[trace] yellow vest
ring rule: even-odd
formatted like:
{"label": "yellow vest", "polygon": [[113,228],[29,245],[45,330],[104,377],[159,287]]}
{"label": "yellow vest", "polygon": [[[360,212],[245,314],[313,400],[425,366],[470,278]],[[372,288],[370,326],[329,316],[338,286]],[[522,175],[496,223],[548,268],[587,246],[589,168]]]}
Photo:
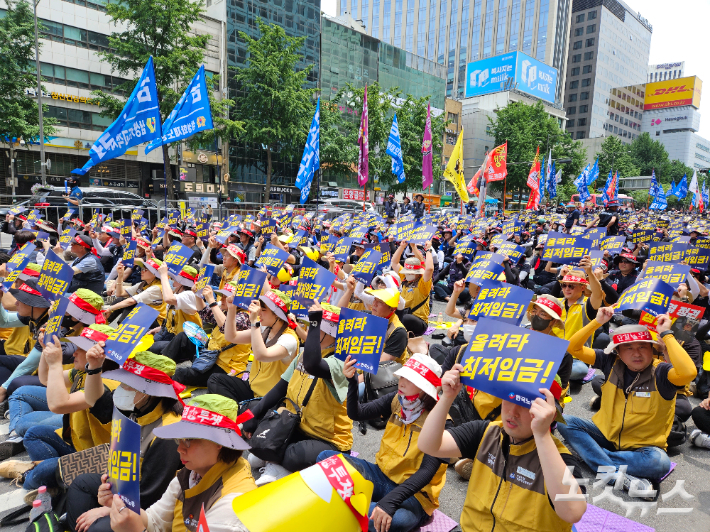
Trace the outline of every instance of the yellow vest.
{"label": "yellow vest", "polygon": [[[389,319],[389,325],[386,334],[385,344],[386,341],[396,329],[401,328],[406,330],[406,329],[397,316],[394,312]],[[406,346],[402,353],[387,353],[388,355],[395,356],[397,363],[404,364],[409,357]]]}
{"label": "yellow vest", "polygon": [[[279,380],[290,364],[290,361],[279,360],[272,362],[262,362],[254,359],[250,371],[250,386],[252,391],[256,397],[262,397],[277,384]],[[282,334],[286,334],[294,337],[298,343],[298,337],[295,332],[290,327],[286,327]]]}
{"label": "yellow vest", "polygon": [[428,323],[430,311],[430,294],[432,287],[432,280],[425,282],[422,275],[417,283],[413,285],[406,283],[404,275],[400,273],[401,284],[402,288],[401,293],[405,303],[405,308],[413,309],[423,301],[428,298],[427,302],[420,306],[413,314],[415,316]]}
{"label": "yellow vest", "polygon": [[234,465],[218,461],[194,487],[189,488],[189,481],[190,471],[184,468],[178,472],[177,477],[181,487],[181,492],[176,501],[171,532],[193,532],[197,531],[201,508],[204,503],[205,514],[220,499],[229,494],[242,494],[257,489],[248,462],[241,456]]}
{"label": "yellow vest", "polygon": [[563,321],[565,328],[564,332],[566,340],[569,340],[573,335],[584,327],[589,321],[585,317],[585,307],[588,298],[586,296],[582,296],[579,300],[570,306],[568,311],[565,302],[563,302],[561,320]]}
{"label": "yellow vest", "polygon": [[[305,371],[302,365],[302,354],[288,385],[287,396],[302,409],[302,415],[299,427],[305,433],[323,441],[331,443],[342,451],[349,451],[352,447],[353,440],[352,431],[353,421],[347,416],[346,402],[339,402],[334,396],[323,379],[318,379],[313,392],[305,408],[302,407],[303,401],[309,390],[313,381],[313,377]],[[296,413],[293,405],[287,401],[286,406],[290,411]],[[334,348],[323,350],[323,356],[332,353]]]}
{"label": "yellow vest", "polygon": [[649,446],[655,446],[666,450],[668,436],[672,427],[675,411],[676,395],[670,400],[664,399],[657,390],[655,378],[656,364],[652,364],[640,373],[627,396],[624,389],[624,371],[625,365],[618,357],[609,376],[603,385],[600,410],[593,416],[592,420],[606,438],[619,450],[629,450]]}
{"label": "yellow vest", "polygon": [[0,328],[0,341],[6,341],[11,335],[15,328]]}
{"label": "yellow vest", "polygon": [[[400,416],[401,406],[396,393],[392,401],[392,414],[387,423],[376,458],[376,463],[387,477],[397,484],[401,484],[418,471],[425,455],[418,448],[418,438],[428,413],[427,411],[423,411],[419,418],[407,425],[403,423]],[[429,516],[439,507],[439,496],[445,483],[447,465],[442,463],[430,483],[414,495]]]}
{"label": "yellow vest", "polygon": [[[156,318],[159,325],[162,325],[166,317],[167,311],[167,304],[162,300],[159,304],[155,305],[147,304],[152,308],[158,311],[159,313],[158,317]],[[162,286],[160,278],[156,277],[153,281],[145,286],[141,291],[144,291],[150,287],[157,285],[158,286]],[[162,287],[161,291],[162,294]]]}
{"label": "yellow vest", "polygon": [[[482,420],[497,421],[501,419],[501,412],[502,400],[487,393],[476,389],[474,392],[473,403],[474,407],[478,413]],[[497,409],[498,409],[494,416],[490,420],[489,417],[495,412],[492,412]]]}
{"label": "yellow vest", "polygon": [[[245,371],[248,363],[249,356],[251,352],[251,344],[238,344],[220,353],[217,360],[216,365],[229,374],[233,369],[235,374]],[[219,328],[215,327],[212,331],[207,347],[210,350],[220,350],[230,345]]]}
{"label": "yellow vest", "polygon": [[[491,422],[486,429],[473,462],[472,472],[461,516],[461,528],[463,532],[485,531],[508,532],[536,532],[540,531],[559,532],[571,532],[572,525],[558,517],[549,501],[535,442],[533,437],[519,445],[511,445],[508,457],[503,452],[503,438],[506,437],[501,429],[501,422]],[[569,454],[569,452],[554,435],[553,440],[559,452]]]}
{"label": "yellow vest", "polygon": [[177,334],[183,331],[183,324],[186,322],[190,322],[195,324],[202,328],[203,324],[198,312],[193,314],[189,314],[182,310],[178,310],[172,306],[167,306],[165,326],[167,331],[172,333]]}
{"label": "yellow vest", "polygon": [[32,335],[28,325],[13,328],[9,337],[5,342],[5,353],[8,355],[26,355],[33,348]]}
{"label": "yellow vest", "polygon": [[[230,272],[226,270],[226,267],[223,271],[219,287],[220,290],[224,288],[225,285],[235,277],[238,273],[240,268],[236,267]],[[219,294],[217,295],[221,296],[224,294]]]}
{"label": "yellow vest", "polygon": [[[111,439],[111,420],[103,424],[95,417],[90,413],[90,409],[87,409],[64,415],[64,427],[56,431],[64,440],[73,445],[77,452],[106,443],[110,443]],[[86,376],[84,372],[74,372],[72,389],[76,391],[83,390]],[[115,390],[120,384],[120,382],[104,379],[103,384],[111,390]],[[68,435],[66,431],[68,428]]]}

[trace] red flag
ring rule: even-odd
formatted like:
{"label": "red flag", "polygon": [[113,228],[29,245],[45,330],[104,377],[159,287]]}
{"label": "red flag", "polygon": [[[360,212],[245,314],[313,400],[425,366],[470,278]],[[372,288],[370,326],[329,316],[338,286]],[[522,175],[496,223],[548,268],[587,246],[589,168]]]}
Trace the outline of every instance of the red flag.
{"label": "red flag", "polygon": [[526,206],[526,209],[531,209],[536,210],[539,205],[540,196],[539,187],[540,166],[539,151],[539,146],[538,146],[535,158],[531,166],[527,181],[527,185],[530,189],[529,200]]}
{"label": "red flag", "polygon": [[196,532],[209,532],[209,528],[206,519],[204,508],[204,502],[201,507],[200,515],[199,517],[198,526]]}
{"label": "red flag", "polygon": [[507,142],[495,148],[489,153],[485,168],[486,182],[498,181],[506,179],[507,173]]}
{"label": "red flag", "polygon": [[481,169],[479,169],[467,185],[467,189],[468,193],[477,196],[480,194],[480,190],[478,189],[477,184],[481,174]]}

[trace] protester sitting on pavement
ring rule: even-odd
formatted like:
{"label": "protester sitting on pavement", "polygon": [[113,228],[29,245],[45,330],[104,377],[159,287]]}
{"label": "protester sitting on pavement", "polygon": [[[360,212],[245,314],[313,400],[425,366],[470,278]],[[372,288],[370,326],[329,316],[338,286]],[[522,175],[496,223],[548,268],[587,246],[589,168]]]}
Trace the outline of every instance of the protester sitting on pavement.
{"label": "protester sitting on pavement", "polygon": [[470,458],[473,462],[471,478],[476,480],[469,483],[460,521],[463,532],[469,532],[499,528],[503,530],[540,530],[571,531],[573,523],[580,521],[587,507],[584,497],[571,501],[558,500],[558,496],[582,493],[576,480],[565,474],[568,466],[572,466],[573,474],[581,474],[578,462],[551,432],[550,428],[557,415],[555,398],[549,389],[539,389],[546,399],[536,398],[529,409],[507,401],[502,401],[501,421],[472,421],[453,428],[446,428],[447,414],[454,400],[463,387],[460,381],[461,364],[457,364],[441,378],[443,394],[427,417],[418,439],[418,447],[423,453],[440,458]]}
{"label": "protester sitting on pavement", "polygon": [[[459,252],[451,263],[445,276],[446,280],[438,282],[434,287],[435,297],[438,301],[448,301],[453,292],[453,287],[455,282],[466,277],[471,264]],[[471,297],[466,289],[457,296],[463,300],[459,301],[463,304]]]}
{"label": "protester sitting on pavement", "polygon": [[[249,437],[256,431],[261,418],[272,408],[277,408],[283,398],[287,397],[286,408],[295,413],[291,400],[301,411],[300,423],[295,434],[285,448],[285,454],[281,465],[260,460],[257,455],[250,454],[249,461],[252,467],[266,467],[263,473],[256,483],[260,486],[315,464],[320,453],[327,450],[342,452],[350,451],[353,442],[352,421],[348,416],[345,402],[348,391],[348,382],[343,372],[344,362],[334,357],[335,345],[340,309],[332,306],[322,307],[317,300],[309,307],[309,318],[310,324],[303,354],[293,360],[272,389],[254,406],[250,408],[255,418],[244,423],[243,430]],[[270,434],[264,434],[264,438],[270,438]],[[310,399],[304,404],[307,395]]]}
{"label": "protester sitting on pavement", "polygon": [[701,401],[699,405],[692,410],[692,417],[696,427],[691,433],[689,439],[694,446],[702,448],[710,449],[710,398],[706,398]]}
{"label": "protester sitting on pavement", "polygon": [[[158,501],[147,509],[141,509],[140,514],[126,509],[125,503],[119,495],[109,492],[103,484],[98,497],[111,497],[110,528],[116,532],[164,532],[184,530],[197,531],[199,517],[202,506],[211,532],[249,532],[236,515],[232,507],[235,498],[256,488],[249,466],[241,452],[249,447],[241,437],[237,415],[238,405],[232,400],[212,394],[206,394],[193,399],[186,405],[181,421],[154,429],[154,436],[178,442],[178,454],[184,466],[171,481],[167,489]],[[212,424],[216,417],[220,426]]]}
{"label": "protester sitting on pavement", "polygon": [[[256,300],[252,301],[248,310],[248,325],[244,320],[245,313],[241,312],[231,302],[231,298],[227,299],[229,306],[224,328],[224,342],[235,345],[235,348],[251,350],[254,356],[250,370],[248,382],[243,380],[240,374],[244,371],[230,370],[228,375],[223,375],[218,372],[210,377],[207,383],[209,393],[216,393],[232,398],[238,402],[263,396],[277,384],[298,351],[299,341],[294,329],[296,325],[289,317],[290,298],[284,293],[278,290],[271,290]],[[245,370],[248,350],[243,362]]]}
{"label": "protester sitting on pavement", "polygon": [[[34,242],[36,239],[36,235],[32,232],[28,230],[23,229],[14,233],[13,242],[13,247],[9,251],[10,258],[19,251],[29,242]],[[34,249],[30,255],[30,262],[36,262],[37,249]]]}
{"label": "protester sitting on pavement", "polygon": [[638,266],[639,262],[634,254],[628,253],[621,253],[614,258],[614,263],[617,269],[610,271],[607,281],[616,292],[620,295],[629,287],[635,283],[637,279],[636,267]]}
{"label": "protester sitting on pavement", "polygon": [[[182,466],[174,439],[156,438],[153,430],[179,421],[183,409],[177,395],[184,388],[170,379],[176,367],[172,360],[148,351],[136,353],[119,369],[87,376],[84,392],[86,402],[91,405],[102,398],[104,391],[102,378],[121,383],[113,392],[113,403],[119,411],[140,426],[141,446],[140,475],[140,504],[142,509],[147,509],[160,499]],[[72,531],[110,532],[109,514],[112,502],[111,489],[106,474],[86,473],[76,477],[69,488],[66,501],[67,523]],[[104,360],[103,342],[99,342],[90,348],[91,354],[86,356],[90,361],[89,370],[102,367]]]}
{"label": "protester sitting on pavement", "polygon": [[391,267],[394,272],[400,274],[402,296],[405,301],[405,308],[401,320],[404,327],[416,337],[422,336],[428,327],[428,322],[430,311],[430,298],[432,287],[432,280],[434,268],[433,259],[430,248],[431,243],[427,241],[426,250],[426,258],[422,256],[415,244],[410,246],[413,256],[405,260],[403,268],[400,264],[402,254],[409,244],[403,240],[392,257]]}
{"label": "protester sitting on pavement", "polygon": [[72,293],[80,288],[84,288],[100,294],[104,291],[105,275],[105,270],[93,246],[91,237],[84,234],[77,234],[71,242],[70,250],[77,257],[71,264],[74,274],[66,293]]}
{"label": "protester sitting on pavement", "polygon": [[[358,403],[358,381],[354,365],[358,361],[347,355],[343,372],[348,381],[347,414],[354,421],[384,418],[388,419],[374,463],[358,458],[347,458],[374,486],[369,513],[371,528],[393,532],[407,532],[421,525],[439,506],[439,497],[445,483],[448,460],[438,459],[419,451],[417,444],[419,435],[426,419],[438,400],[437,388],[440,384],[441,368],[432,358],[424,354],[416,353],[394,374],[399,377],[398,389],[376,400],[366,403]],[[318,462],[336,454],[339,451],[323,451],[318,456]],[[447,421],[447,428],[452,425]]]}
{"label": "protester sitting on pavement", "polygon": [[[673,336],[670,316],[658,315],[656,329],[660,340],[654,340],[647,328],[642,325],[627,325],[615,329],[610,345],[603,351],[584,347],[585,342],[595,330],[612,318],[613,309],[605,306],[597,314],[596,318],[571,337],[568,353],[604,372],[606,381],[602,388],[601,408],[590,421],[573,416],[565,416],[566,425],[559,424],[558,429],[567,442],[574,448],[594,472],[601,466],[627,466],[627,477],[624,481],[624,488],[629,489],[632,480],[640,479],[638,483],[643,491],[652,489],[651,481],[658,481],[670,471],[670,460],[665,451],[673,422],[677,390],[692,381],[696,375],[696,369],[690,358]],[[665,346],[670,362],[654,363],[654,351]]]}
{"label": "protester sitting on pavement", "polygon": [[106,321],[110,323],[119,317],[119,323],[127,316],[131,308],[140,303],[143,303],[160,312],[153,325],[162,325],[167,313],[166,303],[163,299],[162,286],[158,271],[163,262],[155,258],[136,259],[134,268],[140,268],[141,283],[125,288],[123,284],[123,272],[125,267],[121,262],[117,266],[118,277],[116,283],[115,295],[122,299],[110,305],[105,312]]}

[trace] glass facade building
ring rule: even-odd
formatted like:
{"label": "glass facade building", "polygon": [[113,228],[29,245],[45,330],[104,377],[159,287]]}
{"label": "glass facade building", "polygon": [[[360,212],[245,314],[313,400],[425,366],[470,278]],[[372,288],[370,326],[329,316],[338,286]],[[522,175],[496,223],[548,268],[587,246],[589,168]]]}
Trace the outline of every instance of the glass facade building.
{"label": "glass facade building", "polygon": [[568,42],[572,0],[382,0],[382,10],[380,14],[380,0],[359,3],[340,0],[336,3],[337,16],[347,12],[355,19],[362,20],[368,34],[390,44],[400,46],[446,67],[446,95],[451,98],[463,99],[464,95],[466,63],[518,50],[556,68],[560,73],[556,96],[558,102],[562,102],[566,72],[567,54]]}

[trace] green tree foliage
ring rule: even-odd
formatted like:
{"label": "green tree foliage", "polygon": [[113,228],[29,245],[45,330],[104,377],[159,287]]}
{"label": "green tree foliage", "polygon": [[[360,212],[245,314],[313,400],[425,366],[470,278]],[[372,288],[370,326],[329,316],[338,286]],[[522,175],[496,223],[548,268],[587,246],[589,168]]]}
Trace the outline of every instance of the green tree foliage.
{"label": "green tree foliage", "polygon": [[[105,5],[112,23],[124,30],[109,35],[110,51],[98,52],[103,60],[111,65],[114,72],[131,79],[119,88],[127,95],[131,93],[148,59],[152,56],[153,60],[161,114],[164,121],[172,110],[203,61],[204,51],[210,36],[192,33],[192,25],[201,18],[203,11],[203,1],[189,2],[178,0],[123,0]],[[207,83],[215,129],[194,135],[190,140],[190,145],[209,144],[217,138],[229,139],[241,130],[241,124],[228,118],[228,107],[234,103],[226,99],[217,102],[211,92],[218,89],[219,78],[208,79]],[[125,104],[125,100],[100,91],[95,91],[93,96],[104,109],[101,115],[116,119]],[[167,173],[167,188],[170,198],[174,199],[171,173]],[[168,145],[162,145],[164,161],[168,161]]]}
{"label": "green tree foliage", "polygon": [[239,33],[240,38],[246,42],[249,51],[247,67],[236,69],[234,76],[237,86],[237,94],[235,98],[235,115],[242,120],[244,131],[237,139],[263,146],[266,152],[266,175],[265,202],[270,197],[273,153],[278,152],[285,157],[301,157],[315,106],[313,98],[316,89],[304,89],[312,64],[300,71],[295,68],[302,57],[299,51],[305,42],[305,37],[297,38],[287,36],[283,28],[274,24],[268,24],[256,19],[261,37],[254,39],[243,32]]}
{"label": "green tree foliage", "polygon": [[[7,1],[7,10],[4,17],[0,18],[0,95],[0,140],[9,142],[14,138],[28,141],[37,141],[39,137],[38,110],[36,97],[25,93],[28,88],[36,89],[36,76],[34,38],[34,19],[32,7],[27,1]],[[57,120],[44,116],[44,135],[50,135],[56,131],[52,126]],[[46,113],[48,106],[42,106]]]}
{"label": "green tree foliage", "polygon": [[[323,174],[327,177],[337,178],[345,176],[357,170],[357,157],[358,153],[357,146],[349,137],[351,128],[345,119],[337,103],[332,101],[321,101],[320,124],[320,163]],[[315,186],[311,186],[311,192],[315,195]]]}
{"label": "green tree foliage", "polygon": [[669,161],[668,157],[668,153],[663,145],[658,141],[653,140],[648,133],[644,133],[635,138],[630,147],[631,154],[641,173],[638,175],[650,176],[654,168],[658,177],[666,173],[666,165]]}
{"label": "green tree foliage", "polygon": [[[533,161],[538,145],[540,148],[540,157],[547,155],[552,147],[553,159],[572,159],[569,164],[556,164],[556,174],[562,176],[562,185],[574,179],[582,170],[586,157],[586,151],[578,141],[574,141],[569,134],[560,129],[557,119],[547,114],[541,102],[531,105],[515,101],[504,108],[498,110],[495,120],[489,118],[493,135],[498,145],[508,142],[508,175],[506,181],[507,191],[515,191],[519,194],[527,194],[529,190],[526,184],[530,166],[526,164],[510,164]],[[503,181],[492,184],[492,190],[503,190]]]}
{"label": "green tree foliage", "polygon": [[631,154],[629,146],[623,143],[616,136],[609,136],[603,141],[600,152],[595,155],[599,160],[599,169],[600,173],[597,185],[597,189],[604,187],[609,172],[612,168],[614,173],[618,171],[620,178],[642,175]]}

